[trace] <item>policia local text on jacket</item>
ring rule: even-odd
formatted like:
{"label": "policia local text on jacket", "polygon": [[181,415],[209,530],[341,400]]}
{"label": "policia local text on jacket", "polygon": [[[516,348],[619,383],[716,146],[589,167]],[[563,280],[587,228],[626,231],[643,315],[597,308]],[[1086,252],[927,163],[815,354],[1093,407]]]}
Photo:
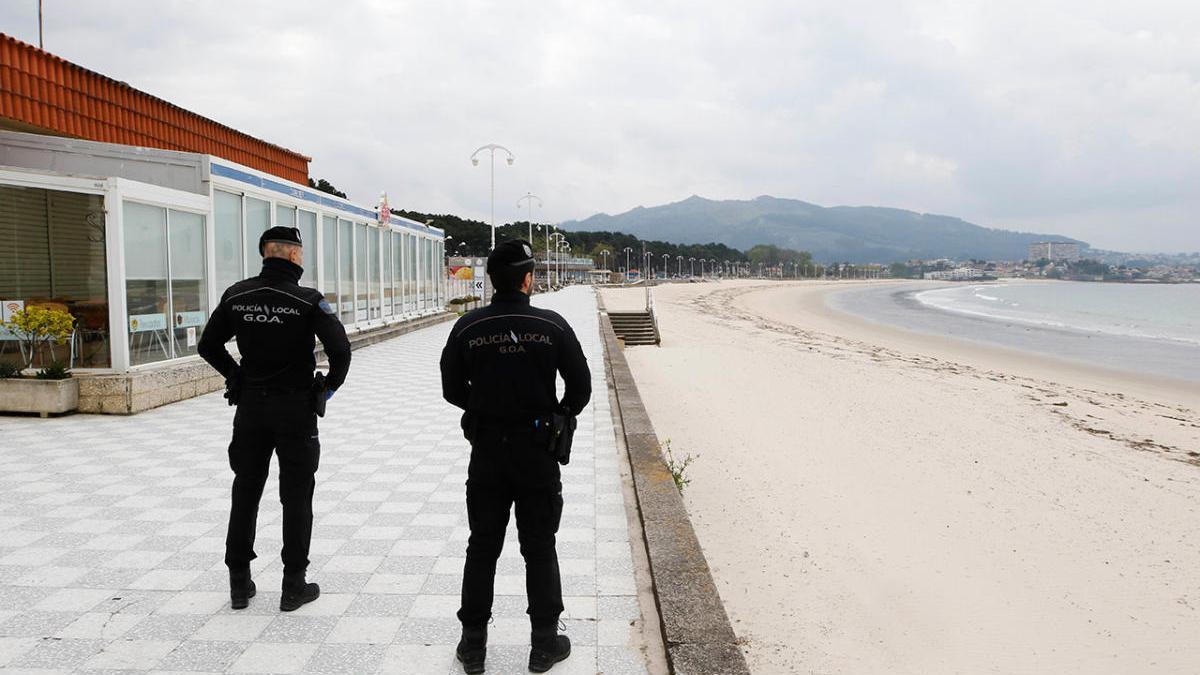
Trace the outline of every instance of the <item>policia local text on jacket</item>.
{"label": "policia local text on jacket", "polygon": [[[482,672],[486,643],[486,625],[492,614],[495,566],[503,544],[510,509],[514,504],[521,552],[526,564],[526,583],[532,632],[531,668],[540,673],[569,653],[569,643],[555,634],[563,607],[555,538],[563,509],[559,465],[547,448],[549,431],[543,421],[556,410],[577,416],[588,403],[592,391],[586,358],[571,327],[558,313],[533,307],[524,291],[497,291],[489,306],[468,313],[457,321],[440,358],[444,399],[465,410],[462,423],[472,445],[467,484],[467,508],[470,531],[462,587],[462,603],[458,616],[464,627],[458,654],[468,672]],[[556,375],[560,372],[566,384],[562,402],[556,398]]]}
{"label": "policia local text on jacket", "polygon": [[[591,395],[590,373],[585,356],[572,329],[562,317],[553,311],[532,307],[529,296],[519,290],[495,293],[491,305],[467,313],[457,321],[442,355],[441,368],[444,399],[466,411],[465,419],[477,418],[483,424],[519,425],[563,408],[575,416],[587,405]],[[566,387],[561,404],[556,395],[556,375],[561,371]]]}
{"label": "policia local text on jacket", "polygon": [[[315,598],[320,588],[305,581],[312,528],[312,499],[320,450],[313,394],[315,337],[322,341],[330,367],[326,383],[334,391],[345,381],[350,361],[350,347],[344,328],[319,291],[297,285],[303,268],[285,258],[265,257],[260,275],[234,284],[225,293],[205,327],[197,352],[226,378],[232,401],[237,403],[228,455],[234,478],[225,560],[229,568],[234,608],[244,607],[254,592],[248,565],[257,556],[253,550],[258,506],[269,471],[272,452],[278,453],[283,535],[284,591],[280,609],[289,610]],[[241,356],[241,366],[227,352],[224,344],[234,336]]]}

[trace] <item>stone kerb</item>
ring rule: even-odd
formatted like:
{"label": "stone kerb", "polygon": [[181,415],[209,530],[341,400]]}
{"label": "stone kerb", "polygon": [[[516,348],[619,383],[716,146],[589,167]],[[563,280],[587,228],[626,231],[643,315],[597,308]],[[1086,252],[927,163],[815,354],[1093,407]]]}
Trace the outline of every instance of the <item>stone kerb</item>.
{"label": "stone kerb", "polygon": [[674,481],[662,457],[658,440],[638,393],[637,387],[607,315],[602,313],[601,324],[607,365],[616,391],[620,418],[633,475],[639,510],[670,669],[675,673],[719,673],[736,675],[749,672],[715,585],[706,560]]}

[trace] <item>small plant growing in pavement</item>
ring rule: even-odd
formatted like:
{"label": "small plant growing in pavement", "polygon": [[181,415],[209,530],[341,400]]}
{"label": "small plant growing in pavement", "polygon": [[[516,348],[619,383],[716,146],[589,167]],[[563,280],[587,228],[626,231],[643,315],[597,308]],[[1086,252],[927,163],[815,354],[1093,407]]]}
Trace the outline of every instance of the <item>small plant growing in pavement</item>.
{"label": "small plant growing in pavement", "polygon": [[691,479],[686,476],[686,471],[692,463],[698,456],[685,455],[682,460],[676,460],[673,454],[670,438],[661,445],[666,458],[666,464],[671,474],[678,491],[682,494],[686,486],[690,484]]}

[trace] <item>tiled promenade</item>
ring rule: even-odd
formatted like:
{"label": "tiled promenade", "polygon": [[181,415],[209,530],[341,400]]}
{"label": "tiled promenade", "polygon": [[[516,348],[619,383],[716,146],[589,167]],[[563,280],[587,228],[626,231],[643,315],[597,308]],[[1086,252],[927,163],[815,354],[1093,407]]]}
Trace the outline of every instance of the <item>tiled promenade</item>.
{"label": "tiled promenade", "polygon": [[[464,495],[468,448],[458,428],[458,411],[441,400],[437,360],[451,325],[446,323],[355,352],[350,378],[321,423],[322,455],[316,492],[310,579],[322,584],[321,599],[289,615],[278,612],[281,540],[275,466],[261,505],[254,576],[260,591],[247,610],[231,611],[222,556],[231,477],[226,454],[232,411],[217,393],[128,417],[79,415],[47,420],[0,416],[0,667],[7,672],[86,672],[461,673],[452,653],[460,631],[455,618],[467,534]],[[563,472],[565,506],[558,546],[566,606],[565,624],[574,644],[573,656],[553,673],[645,673],[632,622],[640,618],[594,299],[590,288],[575,288],[536,299],[536,303],[562,312],[576,328],[592,369],[595,396],[580,420],[571,464]],[[513,523],[498,570],[495,618],[490,634],[488,673],[526,673],[528,634],[523,569]]]}

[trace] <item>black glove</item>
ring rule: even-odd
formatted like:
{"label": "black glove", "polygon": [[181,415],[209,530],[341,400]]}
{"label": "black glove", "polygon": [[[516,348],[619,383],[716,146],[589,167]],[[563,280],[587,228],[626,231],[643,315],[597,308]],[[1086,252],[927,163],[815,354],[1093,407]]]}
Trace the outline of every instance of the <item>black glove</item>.
{"label": "black glove", "polygon": [[229,406],[235,406],[239,403],[242,390],[243,380],[243,374],[240,367],[234,370],[225,381],[226,390],[223,395],[227,400]]}

